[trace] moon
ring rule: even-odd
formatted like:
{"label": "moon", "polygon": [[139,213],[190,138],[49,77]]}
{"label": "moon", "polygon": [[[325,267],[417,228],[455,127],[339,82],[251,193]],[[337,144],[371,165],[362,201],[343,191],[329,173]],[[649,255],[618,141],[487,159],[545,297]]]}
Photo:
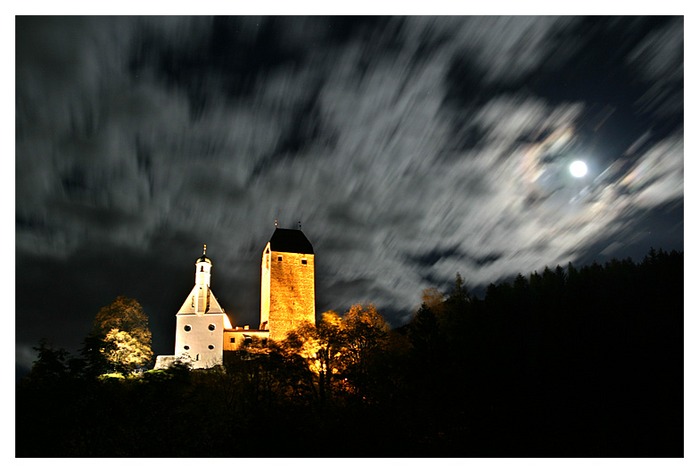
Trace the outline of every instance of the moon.
{"label": "moon", "polygon": [[569,171],[573,177],[580,178],[586,175],[588,170],[586,163],[580,160],[576,160],[569,165]]}

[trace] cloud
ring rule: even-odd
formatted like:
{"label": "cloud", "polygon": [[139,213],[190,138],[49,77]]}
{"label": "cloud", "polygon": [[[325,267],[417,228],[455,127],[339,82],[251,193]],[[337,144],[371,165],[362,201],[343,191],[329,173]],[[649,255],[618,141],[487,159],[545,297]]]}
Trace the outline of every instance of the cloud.
{"label": "cloud", "polygon": [[[418,304],[423,287],[448,284],[459,271],[470,286],[484,285],[513,274],[577,260],[602,240],[630,231],[640,213],[683,197],[683,126],[658,139],[649,122],[636,123],[622,141],[625,155],[598,156],[592,143],[616,124],[616,110],[626,110],[625,118],[645,120],[662,114],[663,105],[631,92],[628,102],[599,119],[600,104],[591,104],[587,94],[549,94],[543,85],[562,77],[558,68],[592,61],[584,46],[614,28],[603,18],[590,32],[581,18],[535,17],[492,18],[442,17],[375,18],[362,20],[283,18],[83,18],[20,19],[18,23],[17,106],[17,248],[21,255],[39,255],[65,261],[88,248],[134,252],[158,266],[181,266],[185,275],[205,241],[215,261],[214,291],[224,306],[248,323],[256,323],[259,256],[276,218],[287,228],[299,222],[316,249],[319,311],[368,300],[406,319]],[[640,71],[645,80],[675,95],[682,66],[667,45],[682,41],[677,22],[655,28],[627,52],[621,67]],[[593,175],[579,181],[567,174],[568,161],[585,151]],[[180,304],[179,297],[155,289],[148,304],[162,308]],[[104,265],[104,285],[115,284],[124,272],[113,273]],[[608,242],[603,248],[625,250]]]}
{"label": "cloud", "polygon": [[636,161],[634,166],[621,180],[620,184],[625,187],[635,205],[644,208],[649,208],[661,205],[669,201],[683,197],[684,183],[684,167],[683,162],[684,141],[683,134],[679,133],[658,143]]}
{"label": "cloud", "polygon": [[684,44],[683,40],[684,30],[684,21],[681,16],[670,20],[667,25],[651,32],[636,46],[626,59],[627,63],[638,73],[638,77],[649,83],[649,87],[637,101],[641,109],[655,114],[662,118],[666,118],[683,112],[684,104],[683,82],[684,78]]}

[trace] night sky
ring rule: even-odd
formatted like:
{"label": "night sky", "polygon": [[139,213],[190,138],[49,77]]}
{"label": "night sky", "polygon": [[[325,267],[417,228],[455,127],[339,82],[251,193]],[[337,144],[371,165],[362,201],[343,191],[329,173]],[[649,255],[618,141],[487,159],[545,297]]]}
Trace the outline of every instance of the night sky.
{"label": "night sky", "polygon": [[[423,288],[449,289],[458,271],[474,293],[493,282],[571,262],[578,265],[628,257],[638,260],[651,248],[684,250],[684,17],[425,17],[196,17],[16,17],[15,76],[15,233],[16,363],[29,368],[42,336],[74,353],[89,331],[96,312],[120,294],[138,299],[149,316],[155,354],[173,353],[175,315],[194,283],[194,264],[205,242],[213,263],[212,290],[236,325],[259,323],[260,257],[278,219],[281,227],[296,228],[299,220],[316,253],[317,312],[346,309],[354,303],[374,303],[395,328],[406,323],[420,303]],[[579,159],[589,167],[584,177],[573,177],[568,166]]]}

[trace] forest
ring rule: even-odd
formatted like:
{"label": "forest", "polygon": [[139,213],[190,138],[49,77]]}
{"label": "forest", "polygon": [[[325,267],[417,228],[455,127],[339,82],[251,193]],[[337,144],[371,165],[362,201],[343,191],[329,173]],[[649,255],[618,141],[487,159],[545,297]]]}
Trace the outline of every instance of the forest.
{"label": "forest", "polygon": [[[642,261],[614,260],[577,267],[571,264],[491,284],[481,297],[471,294],[458,273],[449,292],[425,289],[421,305],[406,325],[392,329],[373,305],[355,305],[342,314],[326,311],[314,325],[300,327],[280,343],[254,341],[242,351],[226,353],[223,367],[192,371],[183,363],[166,370],[143,370],[152,359],[150,335],[138,310],[118,325],[108,307],[99,313],[79,355],[74,356],[41,340],[33,369],[16,386],[16,457],[539,457],[684,457],[684,331],[683,252],[651,249]],[[118,351],[127,341],[133,349],[127,354]],[[132,303],[124,299],[118,303],[127,308]]]}

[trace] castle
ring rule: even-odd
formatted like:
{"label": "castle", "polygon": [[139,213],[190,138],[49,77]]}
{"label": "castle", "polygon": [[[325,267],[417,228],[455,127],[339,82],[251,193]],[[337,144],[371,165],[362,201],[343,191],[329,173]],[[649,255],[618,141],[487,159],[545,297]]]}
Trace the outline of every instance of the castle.
{"label": "castle", "polygon": [[223,364],[224,352],[239,350],[257,337],[263,340],[281,340],[302,322],[315,323],[315,300],[314,253],[312,245],[300,229],[285,229],[277,227],[263,250],[261,266],[260,323],[258,329],[252,329],[248,326],[233,326],[229,317],[221,306],[211,290],[211,279],[212,261],[206,254],[206,244],[202,255],[195,261],[195,284],[176,316],[175,350],[173,355],[159,355],[156,360],[155,369],[167,368],[176,360],[189,361],[193,368],[208,368]]}

